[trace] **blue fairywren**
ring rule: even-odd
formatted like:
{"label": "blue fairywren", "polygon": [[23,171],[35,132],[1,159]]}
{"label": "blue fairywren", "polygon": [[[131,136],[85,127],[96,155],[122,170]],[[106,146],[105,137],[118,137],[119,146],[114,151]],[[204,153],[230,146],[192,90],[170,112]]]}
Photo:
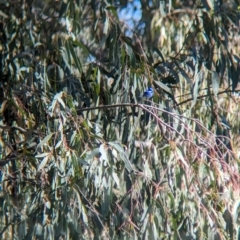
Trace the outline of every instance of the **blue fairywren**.
{"label": "blue fairywren", "polygon": [[145,91],[142,96],[138,97],[138,100],[142,100],[144,98],[145,99],[149,99],[153,97],[154,93],[154,91],[152,87],[150,87],[146,90]]}

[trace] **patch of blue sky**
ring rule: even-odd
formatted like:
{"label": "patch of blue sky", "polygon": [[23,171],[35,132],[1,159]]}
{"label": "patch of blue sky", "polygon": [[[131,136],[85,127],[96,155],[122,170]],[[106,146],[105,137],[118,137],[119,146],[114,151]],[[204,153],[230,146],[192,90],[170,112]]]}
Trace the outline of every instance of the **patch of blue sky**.
{"label": "patch of blue sky", "polygon": [[139,23],[142,17],[142,9],[141,2],[138,0],[134,0],[128,3],[127,3],[126,7],[121,7],[120,5],[118,12],[119,19],[120,21],[125,23],[127,28],[126,35],[130,37],[133,35],[132,30],[134,30]]}

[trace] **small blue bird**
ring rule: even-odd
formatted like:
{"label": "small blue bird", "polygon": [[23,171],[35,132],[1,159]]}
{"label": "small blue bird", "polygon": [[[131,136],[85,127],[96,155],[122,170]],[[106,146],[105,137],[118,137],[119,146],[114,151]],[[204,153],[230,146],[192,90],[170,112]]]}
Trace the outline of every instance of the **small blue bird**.
{"label": "small blue bird", "polygon": [[154,91],[152,87],[149,87],[144,93],[142,97],[145,98],[149,99],[153,97],[154,93]]}
{"label": "small blue bird", "polygon": [[150,87],[143,93],[144,94],[137,99],[141,100],[143,98],[148,99],[152,98],[154,94],[154,91],[152,87]]}

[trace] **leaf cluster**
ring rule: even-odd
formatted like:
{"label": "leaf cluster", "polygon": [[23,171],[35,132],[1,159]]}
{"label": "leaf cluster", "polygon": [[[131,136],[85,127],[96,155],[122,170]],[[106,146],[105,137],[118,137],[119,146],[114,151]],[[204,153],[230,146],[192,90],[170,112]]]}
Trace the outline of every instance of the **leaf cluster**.
{"label": "leaf cluster", "polygon": [[[2,214],[0,231],[4,239],[174,239],[234,239],[239,237],[238,217],[239,207],[239,113],[238,86],[240,71],[239,46],[239,7],[235,1],[195,1],[169,1],[167,6],[163,1],[149,3],[141,0],[141,19],[130,28],[126,19],[120,17],[122,11],[131,7],[136,8],[135,2],[115,1],[37,1],[18,1],[13,4],[7,1],[1,1],[0,22],[0,118],[0,145],[1,209]],[[144,90],[150,86],[154,88],[154,98],[140,100]]]}

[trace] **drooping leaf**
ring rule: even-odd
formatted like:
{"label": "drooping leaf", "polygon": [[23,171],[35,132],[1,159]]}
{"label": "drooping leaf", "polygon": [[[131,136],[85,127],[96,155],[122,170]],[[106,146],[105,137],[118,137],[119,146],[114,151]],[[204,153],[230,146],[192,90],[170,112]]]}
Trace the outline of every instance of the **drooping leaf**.
{"label": "drooping leaf", "polygon": [[196,74],[194,79],[194,83],[192,87],[192,96],[193,100],[192,101],[191,108],[194,107],[197,101],[199,90],[203,81],[205,76],[205,72],[202,70],[197,73]]}
{"label": "drooping leaf", "polygon": [[43,159],[38,167],[37,171],[39,172],[40,171],[45,167],[49,159],[49,155],[50,157],[49,153],[47,156],[43,158]]}
{"label": "drooping leaf", "polygon": [[41,140],[39,144],[38,144],[36,149],[40,148],[41,147],[49,141],[52,137],[54,133],[51,133],[45,137],[42,141]]}
{"label": "drooping leaf", "polygon": [[112,146],[118,151],[120,158],[124,163],[126,168],[129,172],[132,172],[134,170],[132,165],[125,151],[121,145],[121,144],[113,142],[108,142],[108,144]]}
{"label": "drooping leaf", "polygon": [[73,41],[73,45],[77,45],[78,46],[82,49],[83,49],[86,54],[90,54],[89,53],[88,49],[84,46],[84,44],[79,41],[75,40]]}
{"label": "drooping leaf", "polygon": [[219,89],[219,83],[220,85],[219,77],[217,73],[218,72],[213,72],[211,73],[212,75],[212,86],[214,95],[217,97]]}
{"label": "drooping leaf", "polygon": [[73,43],[72,41],[68,41],[67,48],[67,50],[68,48],[70,52],[72,57],[73,57],[74,61],[75,64],[80,73],[82,73],[82,65],[79,58],[78,58],[74,49],[72,45]]}
{"label": "drooping leaf", "polygon": [[38,154],[34,157],[39,158],[40,158],[48,156],[50,153],[51,152],[46,152],[48,153],[44,153]]}
{"label": "drooping leaf", "polygon": [[165,84],[159,81],[154,81],[160,88],[171,94],[172,94],[171,89]]}

